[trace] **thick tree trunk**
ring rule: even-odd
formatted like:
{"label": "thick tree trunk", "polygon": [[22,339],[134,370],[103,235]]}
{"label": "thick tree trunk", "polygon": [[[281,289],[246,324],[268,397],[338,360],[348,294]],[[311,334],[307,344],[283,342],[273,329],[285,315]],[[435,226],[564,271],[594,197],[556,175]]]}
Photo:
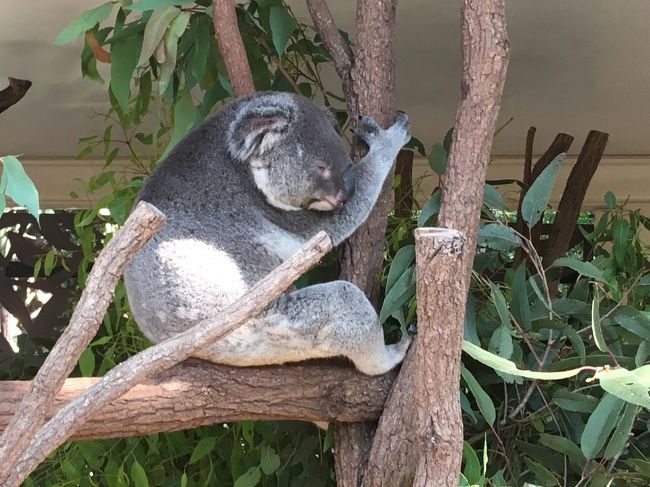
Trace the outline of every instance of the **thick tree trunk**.
{"label": "thick tree trunk", "polygon": [[[372,377],[360,373],[348,364],[301,364],[282,366],[248,367],[241,368],[218,365],[198,360],[189,360],[146,380],[100,410],[74,432],[73,439],[102,439],[185,429],[225,422],[244,420],[294,420],[328,422],[370,421],[379,418],[396,373]],[[0,432],[6,427],[30,385],[30,381],[0,381]],[[67,380],[53,401],[48,405],[47,418],[51,418],[57,410],[98,382],[101,378],[73,378]]]}
{"label": "thick tree trunk", "polygon": [[418,334],[399,375],[379,424],[363,481],[363,486],[457,486],[461,463],[462,437],[462,419],[459,404],[459,375],[464,315],[474,253],[486,170],[507,67],[508,55],[508,42],[506,37],[504,0],[465,0],[462,7],[461,20],[463,63],[461,98],[456,117],[451,151],[444,179],[439,225],[451,230],[439,230],[432,234],[430,229],[421,229],[416,233],[417,263]]}
{"label": "thick tree trunk", "polygon": [[[368,115],[384,126],[391,121],[395,111],[395,25],[397,0],[357,0],[357,31],[355,59],[351,69],[352,91],[357,99],[348,100],[350,113]],[[341,246],[341,278],[352,282],[359,286],[373,302],[377,304],[378,283],[376,278],[382,264],[388,211],[391,203],[390,189],[394,178],[391,173],[373,210],[364,224]],[[338,487],[358,487],[367,461],[375,426],[371,424],[341,424],[336,427],[336,446],[335,450],[337,481]]]}

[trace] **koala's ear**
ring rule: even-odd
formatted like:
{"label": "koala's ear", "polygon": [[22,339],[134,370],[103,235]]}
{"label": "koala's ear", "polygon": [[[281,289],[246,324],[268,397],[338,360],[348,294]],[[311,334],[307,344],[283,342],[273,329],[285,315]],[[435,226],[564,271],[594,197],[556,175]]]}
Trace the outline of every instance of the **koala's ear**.
{"label": "koala's ear", "polygon": [[289,95],[281,93],[273,93],[254,97],[242,103],[238,109],[235,117],[228,130],[227,136],[228,148],[232,156],[238,160],[245,161],[255,156],[259,156],[280,142],[286,133],[290,125],[295,121],[298,108],[294,100]]}

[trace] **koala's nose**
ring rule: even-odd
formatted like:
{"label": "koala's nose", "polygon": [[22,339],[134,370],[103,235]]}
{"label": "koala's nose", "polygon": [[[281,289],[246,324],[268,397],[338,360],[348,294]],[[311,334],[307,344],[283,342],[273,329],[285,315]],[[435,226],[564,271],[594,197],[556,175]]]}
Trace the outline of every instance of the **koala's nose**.
{"label": "koala's nose", "polygon": [[350,197],[354,192],[355,188],[355,184],[353,167],[351,164],[343,173],[342,177],[343,183],[344,192],[346,193],[346,199]]}

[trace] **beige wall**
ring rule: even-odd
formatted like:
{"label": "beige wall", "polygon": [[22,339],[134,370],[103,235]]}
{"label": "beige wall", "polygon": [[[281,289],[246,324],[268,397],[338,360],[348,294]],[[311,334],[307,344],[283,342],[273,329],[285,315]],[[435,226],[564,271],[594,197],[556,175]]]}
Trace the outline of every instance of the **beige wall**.
{"label": "beige wall", "polygon": [[[57,208],[88,207],[97,199],[84,196],[84,186],[78,179],[86,180],[101,171],[104,161],[80,161],[72,159],[23,159],[23,164],[39,190],[42,208]],[[610,190],[616,194],[619,201],[627,199],[629,208],[642,208],[646,214],[650,216],[650,156],[608,156],[602,160],[590,187],[584,205],[584,209],[595,209],[604,208],[603,195]],[[495,156],[489,167],[488,179],[522,179],[522,158],[514,156]],[[419,158],[415,160],[414,177],[425,176],[420,187],[418,196],[421,201],[430,193],[437,183],[437,177],[432,174],[425,159]],[[556,206],[575,158],[569,156],[562,165],[551,201]],[[515,187],[502,187],[512,208],[518,196]],[[128,171],[128,162],[117,160],[112,167],[118,174]],[[75,200],[69,196],[71,191],[77,192],[81,198]]]}

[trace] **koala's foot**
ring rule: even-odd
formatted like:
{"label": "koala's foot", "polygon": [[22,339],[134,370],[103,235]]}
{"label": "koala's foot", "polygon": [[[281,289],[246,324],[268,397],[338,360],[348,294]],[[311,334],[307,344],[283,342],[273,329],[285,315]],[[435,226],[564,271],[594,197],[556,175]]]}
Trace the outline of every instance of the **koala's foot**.
{"label": "koala's foot", "polygon": [[390,345],[384,345],[382,335],[382,343],[373,350],[366,350],[365,354],[355,357],[351,357],[358,370],[367,375],[381,375],[391,370],[397,365],[403,361],[412,340],[410,336],[404,336],[398,343]]}

